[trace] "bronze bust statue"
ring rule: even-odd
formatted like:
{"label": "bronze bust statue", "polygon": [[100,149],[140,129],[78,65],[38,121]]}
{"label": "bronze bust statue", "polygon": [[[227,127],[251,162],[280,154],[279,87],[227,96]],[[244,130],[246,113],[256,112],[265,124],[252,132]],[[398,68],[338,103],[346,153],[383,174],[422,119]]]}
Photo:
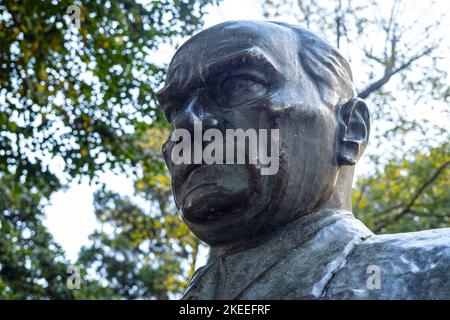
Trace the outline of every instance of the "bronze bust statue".
{"label": "bronze bust statue", "polygon": [[[207,264],[196,271],[183,299],[429,299],[450,298],[450,228],[394,235],[375,235],[352,215],[351,196],[354,167],[367,146],[370,128],[369,112],[365,102],[355,96],[349,64],[332,46],[312,33],[297,26],[277,22],[229,21],[212,27],[197,34],[178,49],[170,64],[165,86],[158,94],[158,99],[174,131],[195,134],[197,123],[201,123],[200,134],[209,131],[209,139],[194,142],[194,147],[204,148],[228,129],[241,129],[249,147],[238,149],[227,141],[225,149],[242,153],[247,162],[222,161],[223,153],[215,150],[216,163],[195,159],[196,155],[183,151],[184,163],[174,159],[174,150],[181,141],[174,134],[164,145],[163,154],[172,177],[174,199],[184,221],[195,235],[211,247]],[[251,150],[250,131],[270,132],[270,140],[260,139],[259,147],[269,151],[277,163],[276,172],[262,174],[261,168],[264,164],[261,154]],[[275,142],[277,148],[270,149],[269,142]]]}

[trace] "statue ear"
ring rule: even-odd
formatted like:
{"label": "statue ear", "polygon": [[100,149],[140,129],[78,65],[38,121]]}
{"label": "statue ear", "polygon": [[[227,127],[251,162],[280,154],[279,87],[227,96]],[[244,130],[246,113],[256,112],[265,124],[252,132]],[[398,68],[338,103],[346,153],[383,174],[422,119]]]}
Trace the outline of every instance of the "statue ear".
{"label": "statue ear", "polygon": [[366,103],[361,99],[357,97],[354,97],[339,108],[338,113],[338,130],[337,153],[337,160],[339,165],[355,165],[363,153],[367,145],[370,131],[370,118],[368,109]]}

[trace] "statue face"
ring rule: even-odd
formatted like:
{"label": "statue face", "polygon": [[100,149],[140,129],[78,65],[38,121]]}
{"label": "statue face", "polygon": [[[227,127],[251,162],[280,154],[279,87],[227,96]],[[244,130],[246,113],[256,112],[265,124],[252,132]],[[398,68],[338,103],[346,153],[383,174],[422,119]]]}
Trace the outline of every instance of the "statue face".
{"label": "statue face", "polygon": [[216,128],[223,132],[227,129],[279,129],[279,170],[273,175],[262,175],[258,164],[174,164],[171,153],[176,143],[169,139],[163,147],[163,153],[172,177],[174,198],[185,222],[199,238],[210,244],[220,244],[246,240],[271,231],[304,214],[318,209],[330,196],[334,190],[339,167],[336,163],[335,140],[337,123],[335,110],[321,101],[317,87],[303,74],[297,52],[297,40],[294,34],[279,26],[255,22],[231,22],[211,28],[198,34],[181,47],[172,60],[166,84],[159,94],[159,100],[173,129],[186,129],[193,133],[195,121],[201,121],[203,130]]}

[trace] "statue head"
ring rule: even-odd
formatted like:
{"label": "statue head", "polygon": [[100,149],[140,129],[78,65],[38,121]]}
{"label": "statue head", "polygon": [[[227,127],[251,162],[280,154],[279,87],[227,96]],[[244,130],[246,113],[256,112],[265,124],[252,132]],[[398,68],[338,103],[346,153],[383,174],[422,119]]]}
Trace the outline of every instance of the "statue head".
{"label": "statue head", "polygon": [[[163,154],[172,178],[174,198],[184,220],[194,234],[211,245],[239,243],[271,232],[304,215],[324,209],[336,209],[351,210],[351,191],[354,165],[359,159],[367,145],[369,133],[369,113],[364,101],[354,96],[351,71],[347,61],[329,44],[312,33],[297,26],[277,22],[229,21],[199,32],[178,49],[169,66],[165,87],[158,93],[159,101],[173,130],[181,129],[194,134],[196,123],[200,123],[203,134],[209,129],[224,133],[228,129],[256,130],[267,129],[268,139],[258,145],[277,158],[276,170],[270,174],[262,174],[259,153],[251,153],[250,146],[236,151],[245,153],[246,159],[257,158],[254,162],[225,164],[213,163],[174,163],[173,152],[180,140],[169,139],[163,147]],[[200,144],[205,147],[214,140],[210,138]],[[269,142],[275,142],[277,150],[270,149]],[[278,129],[276,137],[274,129]]]}

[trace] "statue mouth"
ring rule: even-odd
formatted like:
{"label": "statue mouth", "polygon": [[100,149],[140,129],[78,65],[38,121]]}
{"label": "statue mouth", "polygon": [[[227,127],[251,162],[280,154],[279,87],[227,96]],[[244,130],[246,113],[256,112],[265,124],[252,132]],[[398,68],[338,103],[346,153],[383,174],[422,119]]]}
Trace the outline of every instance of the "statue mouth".
{"label": "statue mouth", "polygon": [[225,188],[215,183],[204,183],[195,186],[186,193],[181,202],[181,209],[183,218],[188,220],[189,222],[201,225],[213,223],[222,223],[226,221],[235,220],[240,213],[240,210],[234,210],[239,208],[244,201],[245,203],[246,192],[236,194]]}
{"label": "statue mouth", "polygon": [[192,222],[201,224],[221,220],[225,216],[231,217],[236,209],[248,201],[249,191],[249,175],[248,168],[243,165],[236,166],[232,165],[198,164],[191,165],[179,165],[174,172],[175,197],[178,209],[181,209],[183,217]]}
{"label": "statue mouth", "polygon": [[172,175],[175,180],[175,184],[177,185],[181,185],[186,184],[188,180],[192,178],[192,177],[195,173],[196,172],[205,167],[211,165],[203,164],[181,164],[173,166],[172,171]]}
{"label": "statue mouth", "polygon": [[[192,165],[188,165],[180,172],[180,176],[182,195],[181,204],[183,204],[186,198],[193,193],[197,193],[201,189],[211,189],[215,187],[219,187],[219,181],[223,176],[220,169],[217,166],[205,164],[194,164]],[[219,188],[223,190],[223,187]]]}
{"label": "statue mouth", "polygon": [[189,164],[191,165],[187,165],[186,168],[182,174],[183,178],[183,179],[185,182],[189,180],[195,173],[197,171],[198,171],[205,166],[208,166],[204,164]]}
{"label": "statue mouth", "polygon": [[[215,196],[221,196],[222,194],[221,188],[214,183],[203,183],[197,185],[189,190],[182,198],[181,203],[181,209],[184,217],[190,221],[196,223],[204,223],[204,222],[216,220],[220,218],[225,215],[225,212],[214,210],[208,209],[208,200]],[[205,192],[205,188],[209,190],[208,192]]]}
{"label": "statue mouth", "polygon": [[210,171],[206,173],[201,171],[203,171],[210,168],[214,165],[202,164],[182,164],[175,167],[173,174],[175,178],[175,184],[178,190],[179,201],[178,206],[183,209],[185,201],[190,195],[194,193],[198,193],[199,189],[215,187],[218,184],[214,181],[218,178],[214,172]]}

